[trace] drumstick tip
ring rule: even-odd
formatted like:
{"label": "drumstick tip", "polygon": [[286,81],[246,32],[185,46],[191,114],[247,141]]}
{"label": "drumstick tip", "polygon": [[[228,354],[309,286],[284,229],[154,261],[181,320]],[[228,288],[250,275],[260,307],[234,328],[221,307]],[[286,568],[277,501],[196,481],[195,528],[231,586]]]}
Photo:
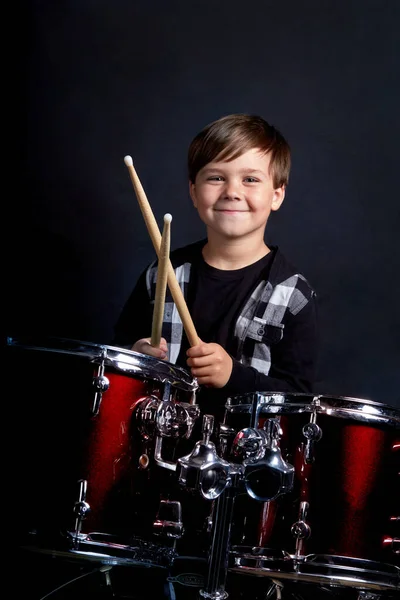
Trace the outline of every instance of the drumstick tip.
{"label": "drumstick tip", "polygon": [[126,166],[133,166],[133,161],[131,156],[130,155],[126,155],[124,158],[124,162]]}
{"label": "drumstick tip", "polygon": [[170,213],[166,213],[164,216],[164,222],[167,223],[171,223],[172,219],[172,215]]}

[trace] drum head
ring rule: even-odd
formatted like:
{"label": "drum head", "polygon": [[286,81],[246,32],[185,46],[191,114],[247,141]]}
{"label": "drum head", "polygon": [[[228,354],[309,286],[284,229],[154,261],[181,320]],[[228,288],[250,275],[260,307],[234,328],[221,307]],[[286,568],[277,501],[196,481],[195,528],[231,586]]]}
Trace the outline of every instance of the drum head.
{"label": "drum head", "polygon": [[386,423],[400,429],[400,409],[367,399],[363,399],[343,396],[318,395],[297,393],[265,392],[255,392],[247,394],[229,398],[226,405],[226,413],[241,413],[253,415],[257,417],[279,415],[286,415],[304,413],[313,413],[366,422]]}
{"label": "drum head", "polygon": [[76,356],[78,358],[86,359],[93,364],[103,364],[113,370],[127,375],[131,374],[137,378],[150,379],[164,383],[168,383],[181,390],[194,391],[198,388],[197,382],[188,371],[171,363],[129,350],[117,347],[63,338],[51,337],[37,338],[7,337],[7,345],[11,350],[27,350]]}

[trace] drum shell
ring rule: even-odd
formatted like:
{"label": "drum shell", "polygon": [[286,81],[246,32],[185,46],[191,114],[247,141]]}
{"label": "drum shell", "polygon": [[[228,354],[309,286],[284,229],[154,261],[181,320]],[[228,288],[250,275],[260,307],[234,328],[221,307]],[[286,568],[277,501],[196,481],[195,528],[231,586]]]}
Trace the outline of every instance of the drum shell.
{"label": "drum shell", "polygon": [[[160,500],[159,492],[168,497],[177,486],[173,473],[165,473],[151,462],[148,470],[139,469],[139,458],[143,450],[143,435],[138,426],[137,408],[144,399],[151,397],[162,399],[166,385],[159,375],[159,362],[130,351],[80,342],[56,339],[53,344],[49,340],[39,343],[14,342],[6,350],[7,373],[12,383],[8,392],[9,422],[17,436],[16,449],[10,456],[14,511],[17,516],[13,529],[13,540],[22,546],[34,537],[48,549],[63,547],[64,536],[76,532],[76,504],[80,499],[80,480],[87,481],[86,501],[90,509],[80,523],[80,534],[94,537],[107,544],[111,542],[129,546],[140,533],[151,540],[153,533],[152,527]],[[164,362],[165,372],[171,373],[173,401],[190,403],[197,386],[188,373]],[[167,457],[174,458],[188,449],[194,442],[168,439],[165,445]],[[95,382],[103,365],[102,375],[108,382],[108,388],[96,396]],[[121,363],[100,359],[104,350],[115,357],[121,353]],[[136,369],[143,361],[147,370]],[[184,449],[177,449],[183,443]]]}
{"label": "drum shell", "polygon": [[[323,396],[322,401],[332,410],[318,412],[316,421],[322,431],[322,438],[314,444],[314,462],[306,464],[304,460],[305,437],[302,432],[303,426],[310,422],[312,396],[296,395],[294,408],[285,410],[284,406],[270,407],[271,415],[261,411],[254,425],[254,410],[251,415],[243,413],[243,405],[231,405],[226,417],[226,424],[235,431],[252,425],[262,428],[267,418],[278,418],[282,429],[280,446],[283,458],[295,467],[293,490],[269,502],[259,502],[250,498],[247,494],[240,494],[236,500],[232,528],[232,545],[252,546],[272,549],[292,556],[296,555],[296,540],[292,533],[292,526],[299,520],[300,502],[307,502],[309,507],[305,519],[310,528],[310,536],[302,541],[297,549],[304,556],[312,554],[350,557],[399,565],[399,556],[385,540],[398,537],[400,486],[399,427],[393,419],[377,420],[358,417],[359,399],[347,399],[346,406],[350,408],[344,417],[343,411],[335,410],[337,399]],[[286,396],[285,400],[289,405],[294,398]]]}

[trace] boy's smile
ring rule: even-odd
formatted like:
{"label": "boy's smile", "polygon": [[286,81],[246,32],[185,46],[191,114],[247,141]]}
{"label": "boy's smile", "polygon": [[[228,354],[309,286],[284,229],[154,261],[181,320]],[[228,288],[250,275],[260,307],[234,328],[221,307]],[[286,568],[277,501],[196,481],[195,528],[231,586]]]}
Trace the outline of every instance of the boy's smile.
{"label": "boy's smile", "polygon": [[264,231],[270,212],[279,208],[284,198],[285,192],[284,186],[274,190],[272,178],[269,172],[270,156],[256,148],[248,151],[231,161],[214,161],[207,164],[201,169],[197,175],[195,183],[190,183],[190,192],[194,205],[197,209],[200,217],[206,225],[208,232],[224,239],[264,237]]}

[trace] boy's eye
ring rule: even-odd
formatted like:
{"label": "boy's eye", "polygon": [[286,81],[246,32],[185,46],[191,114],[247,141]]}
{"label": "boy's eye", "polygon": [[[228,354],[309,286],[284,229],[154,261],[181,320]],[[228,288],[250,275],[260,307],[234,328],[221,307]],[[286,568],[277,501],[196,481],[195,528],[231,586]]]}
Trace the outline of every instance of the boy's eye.
{"label": "boy's eye", "polygon": [[223,177],[222,176],[214,175],[212,176],[210,176],[209,175],[208,180],[213,181],[223,181]]}
{"label": "boy's eye", "polygon": [[245,182],[249,182],[251,183],[259,181],[254,177],[249,176],[244,179]]}

